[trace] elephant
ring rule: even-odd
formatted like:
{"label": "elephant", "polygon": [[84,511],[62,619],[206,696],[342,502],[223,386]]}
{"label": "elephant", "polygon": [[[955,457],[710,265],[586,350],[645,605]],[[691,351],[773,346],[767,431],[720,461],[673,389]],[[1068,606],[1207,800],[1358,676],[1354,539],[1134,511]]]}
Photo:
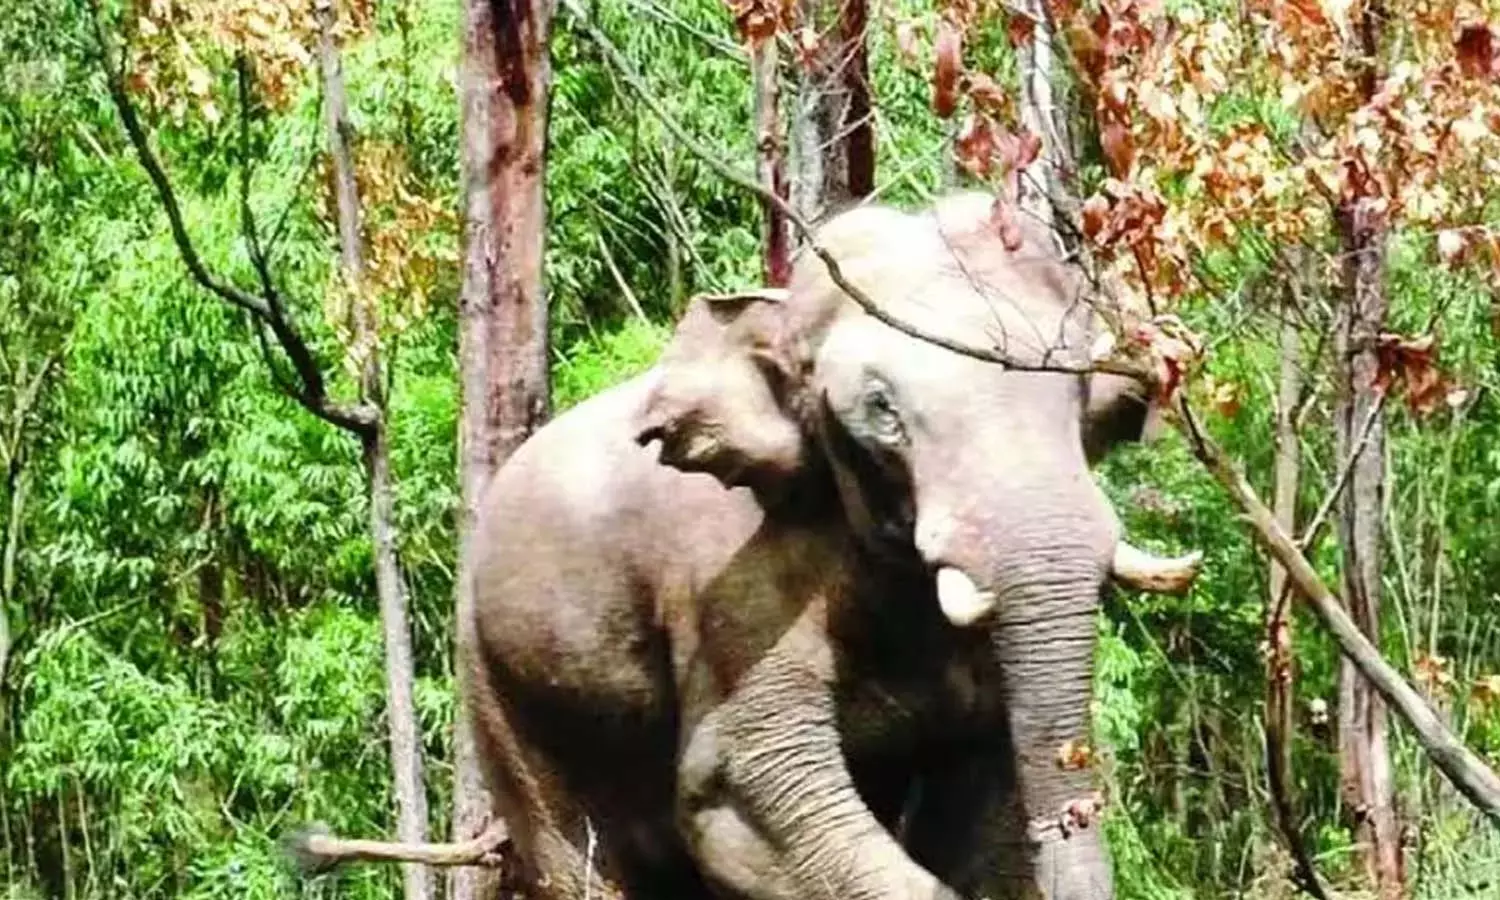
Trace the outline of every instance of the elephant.
{"label": "elephant", "polygon": [[[842,274],[891,317],[883,322],[841,289],[821,258],[804,250],[786,290],[695,297],[653,368],[572,408],[534,433],[495,474],[474,516],[472,606],[459,617],[468,709],[497,812],[508,821],[528,897],[928,900],[966,897],[1092,900],[1113,897],[1111,865],[1097,822],[1101,798],[1077,752],[1088,740],[1096,612],[1109,579],[1147,588],[1189,577],[1197,558],[1161,559],[1130,546],[1091,469],[1113,445],[1140,439],[1152,400],[1132,378],[1089,371],[1088,350],[1098,326],[1080,276],[1032,225],[1014,250],[994,230],[991,196],[959,191],[913,213],[873,202],[830,217],[815,234]],[[1002,348],[1011,363],[1001,366],[939,344]]]}

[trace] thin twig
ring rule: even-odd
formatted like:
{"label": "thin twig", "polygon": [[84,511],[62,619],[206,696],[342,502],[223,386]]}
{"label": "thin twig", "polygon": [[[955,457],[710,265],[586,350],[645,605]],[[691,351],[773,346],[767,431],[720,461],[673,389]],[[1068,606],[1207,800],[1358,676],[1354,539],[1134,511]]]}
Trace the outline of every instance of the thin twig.
{"label": "thin twig", "polygon": [[1297,543],[1298,549],[1304,553],[1311,547],[1350,479],[1355,468],[1354,464],[1364,449],[1384,408],[1388,393],[1381,393],[1376,402],[1369,411],[1362,425],[1358,441],[1349,453],[1333,487],[1325,497]]}
{"label": "thin twig", "polygon": [[634,314],[643,322],[650,322],[634,293],[618,268],[605,240],[601,232],[596,232],[596,239],[604,261],[610,273]]}
{"label": "thin twig", "polygon": [[734,58],[737,62],[748,63],[748,56],[743,47],[720,36],[704,31],[652,0],[625,0],[628,4],[657,19],[675,27],[718,51]]}

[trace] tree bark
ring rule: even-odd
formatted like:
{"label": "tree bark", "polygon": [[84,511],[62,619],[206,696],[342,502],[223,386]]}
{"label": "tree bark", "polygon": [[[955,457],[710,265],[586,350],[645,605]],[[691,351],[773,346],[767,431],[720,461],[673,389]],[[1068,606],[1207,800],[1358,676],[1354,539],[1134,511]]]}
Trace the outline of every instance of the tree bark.
{"label": "tree bark", "polygon": [[821,39],[807,64],[799,67],[797,106],[791,123],[794,177],[791,185],[793,205],[804,218],[815,222],[873,193],[876,161],[866,35],[868,24],[868,0],[800,0],[799,11],[802,27],[816,33]]}
{"label": "tree bark", "polygon": [[[756,170],[758,183],[768,192],[785,201],[788,197],[783,150],[785,143],[779,109],[778,52],[776,40],[769,38],[761,41],[751,49],[754,121],[756,140]],[[783,287],[789,282],[791,270],[790,251],[790,231],[788,221],[780,206],[763,198],[761,238],[764,283],[768,286]]]}
{"label": "tree bark", "polygon": [[[315,7],[320,28],[320,67],[323,80],[325,121],[333,167],[342,274],[350,301],[354,344],[351,351],[360,365],[360,396],[375,412],[374,426],[361,436],[369,494],[369,526],[375,564],[376,586],[383,628],[390,754],[397,811],[397,833],[402,842],[418,843],[426,840],[427,810],[420,739],[414,701],[414,667],[406,591],[394,535],[393,500],[386,415],[375,313],[363,289],[364,266],[358,189],[352,149],[353,129],[349,117],[339,49],[334,36],[335,10],[330,0],[320,0]],[[428,900],[431,896],[430,873],[424,866],[409,864],[403,866],[405,900]]]}
{"label": "tree bark", "polygon": [[[1375,387],[1378,365],[1375,343],[1386,322],[1387,302],[1384,288],[1385,228],[1370,204],[1357,199],[1340,209],[1340,232],[1345,256],[1342,311],[1337,333],[1340,398],[1335,417],[1339,464],[1350,467],[1349,485],[1340,499],[1338,522],[1342,560],[1342,592],[1351,617],[1366,637],[1379,645],[1382,553],[1381,513],[1385,494],[1384,423],[1378,414],[1370,424],[1368,436],[1360,443],[1361,430],[1380,397]],[[1347,659],[1340,666],[1338,721],[1341,795],[1354,821],[1356,841],[1362,846],[1364,869],[1382,897],[1399,897],[1403,894],[1398,826],[1395,815],[1385,705]]]}
{"label": "tree bark", "polygon": [[[469,644],[464,625],[473,606],[471,530],[484,489],[495,471],[547,418],[550,402],[547,358],[549,313],[542,277],[545,224],[544,182],[550,82],[549,38],[553,6],[545,0],[465,0],[462,112],[465,221],[463,277],[460,299],[460,346],[461,392],[459,465],[462,497],[456,594],[456,676],[461,698],[468,696]],[[455,771],[452,840],[462,843],[484,832],[494,814],[477,755],[465,702],[460,702],[455,727]],[[493,896],[498,886],[494,874],[477,869],[454,869],[448,883],[450,900],[471,900]]]}

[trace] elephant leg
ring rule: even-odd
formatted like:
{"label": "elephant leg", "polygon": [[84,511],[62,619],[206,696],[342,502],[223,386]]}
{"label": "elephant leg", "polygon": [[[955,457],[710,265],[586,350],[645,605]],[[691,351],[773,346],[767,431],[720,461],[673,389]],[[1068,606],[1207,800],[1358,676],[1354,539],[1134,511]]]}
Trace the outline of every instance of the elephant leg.
{"label": "elephant leg", "polygon": [[807,900],[824,897],[846,900],[957,900],[957,896],[907,855],[859,794],[842,751],[835,710],[833,652],[813,613],[803,616],[759,662],[745,673],[736,689],[691,731],[679,767],[679,816],[696,859],[710,879],[734,895],[757,900]]}
{"label": "elephant leg", "polygon": [[1109,900],[1114,896],[1112,886],[1089,873],[1108,871],[1096,857],[1104,848],[1095,835],[1065,834],[1049,827],[1042,834],[1035,823],[1027,821],[1017,797],[1011,749],[989,743],[940,756],[921,772],[904,829],[904,845],[913,856],[961,894],[996,900],[1019,900],[1040,897],[1050,900]]}

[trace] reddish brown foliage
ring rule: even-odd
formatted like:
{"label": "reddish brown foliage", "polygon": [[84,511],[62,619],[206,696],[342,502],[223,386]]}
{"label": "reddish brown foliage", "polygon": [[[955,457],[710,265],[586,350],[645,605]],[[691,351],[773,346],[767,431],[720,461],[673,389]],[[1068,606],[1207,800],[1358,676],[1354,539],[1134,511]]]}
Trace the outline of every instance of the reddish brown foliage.
{"label": "reddish brown foliage", "polygon": [[933,104],[935,112],[942,118],[949,118],[957,110],[959,76],[962,66],[962,31],[946,18],[938,24],[935,46],[936,60],[933,81]]}

